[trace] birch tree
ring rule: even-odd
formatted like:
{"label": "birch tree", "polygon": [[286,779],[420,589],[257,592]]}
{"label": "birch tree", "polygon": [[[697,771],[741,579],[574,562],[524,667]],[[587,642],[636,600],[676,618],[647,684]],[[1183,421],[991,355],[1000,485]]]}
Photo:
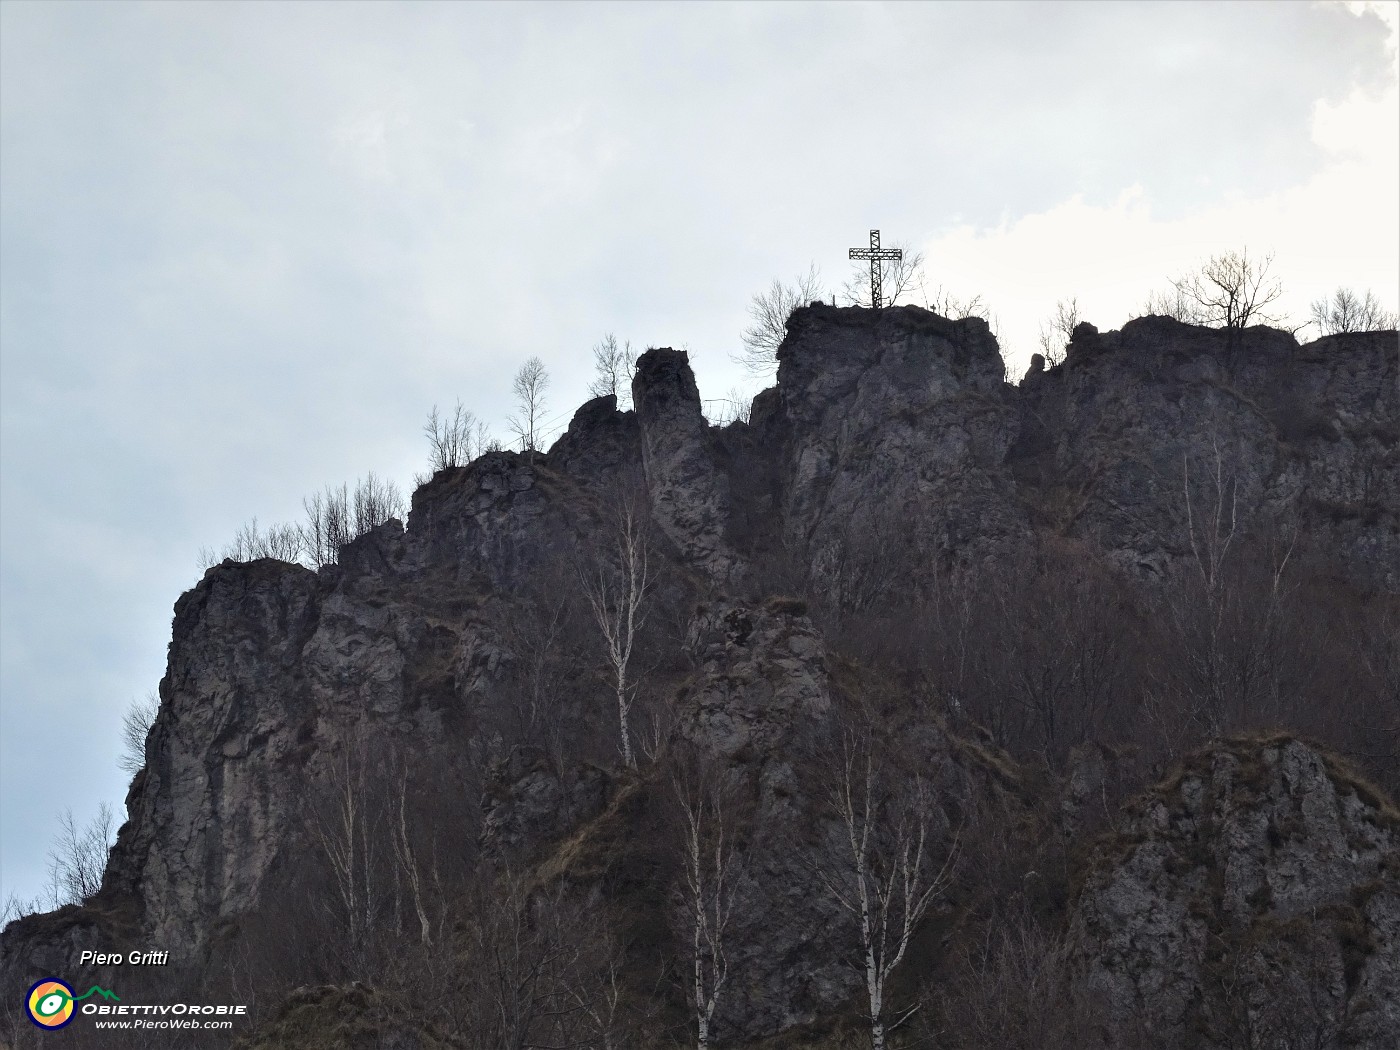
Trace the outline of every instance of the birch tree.
{"label": "birch tree", "polygon": [[636,641],[648,614],[647,599],[654,582],[648,559],[649,555],[645,528],[631,504],[625,504],[619,514],[612,550],[600,554],[592,565],[580,570],[583,589],[595,622],[602,635],[618,712],[620,732],[620,749],[627,767],[635,768],[637,764],[631,738],[629,715],[636,694],[636,684],[629,674]]}
{"label": "birch tree", "polygon": [[698,1050],[709,1050],[712,1019],[730,973],[726,936],[734,904],[738,875],[731,823],[719,786],[711,776],[677,774],[672,783],[682,813],[684,849],[683,909],[690,936],[689,951],[691,964],[690,991]]}
{"label": "birch tree", "polygon": [[544,436],[542,432],[545,412],[545,391],[549,384],[549,375],[539,357],[533,355],[520,368],[513,381],[513,391],[517,400],[519,415],[509,417],[508,422],[520,442],[522,451],[538,451],[540,442]]}
{"label": "birch tree", "polygon": [[[1232,466],[1241,453],[1223,447],[1218,434],[1211,434],[1209,452],[1196,460],[1183,453],[1181,513],[1191,558],[1184,560],[1184,572],[1167,592],[1168,622],[1182,647],[1181,657],[1168,666],[1163,677],[1182,695],[1190,719],[1207,737],[1221,734],[1239,721],[1255,717],[1276,689],[1285,656],[1283,630],[1292,589],[1288,579],[1298,529],[1285,529],[1265,549],[1246,540],[1238,478]],[[1169,726],[1161,702],[1153,698],[1154,715],[1162,726]]]}
{"label": "birch tree", "polygon": [[328,909],[345,934],[349,968],[359,980],[367,976],[370,951],[370,938],[380,911],[375,877],[380,861],[382,835],[379,818],[371,805],[365,743],[361,741],[345,751],[333,771],[323,796],[309,807],[306,823],[310,837],[330,868],[334,896]]}
{"label": "birch tree", "polygon": [[878,770],[869,735],[848,735],[844,741],[840,773],[828,796],[845,841],[841,863],[818,868],[818,874],[832,896],[857,925],[860,941],[860,965],[864,972],[871,1046],[876,1050],[885,1050],[887,1034],[905,1022],[919,1007],[911,1007],[887,1024],[887,991],[889,979],[904,960],[917,927],[950,882],[958,837],[954,835],[939,864],[931,837],[933,806],[928,784],[919,776],[905,778]]}
{"label": "birch tree", "polygon": [[429,913],[430,909],[440,911],[445,898],[435,859],[430,872],[425,872],[420,849],[415,845],[409,814],[409,785],[407,768],[402,768],[397,775],[390,824],[391,844],[395,861],[406,885],[407,897],[419,925],[420,943],[426,946],[433,945],[435,925],[440,938],[443,922],[441,914],[435,924]]}

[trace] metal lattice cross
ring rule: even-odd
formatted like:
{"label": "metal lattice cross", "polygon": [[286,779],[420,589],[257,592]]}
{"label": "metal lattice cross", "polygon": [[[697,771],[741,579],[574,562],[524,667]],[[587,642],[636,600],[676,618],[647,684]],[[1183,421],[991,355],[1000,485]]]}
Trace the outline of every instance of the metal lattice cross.
{"label": "metal lattice cross", "polygon": [[882,249],[880,245],[880,233],[878,229],[870,231],[870,245],[868,249],[853,248],[849,249],[849,258],[853,260],[860,259],[870,259],[871,279],[871,302],[874,309],[882,308],[882,283],[881,260],[889,259],[898,260],[902,259],[902,250],[897,248]]}

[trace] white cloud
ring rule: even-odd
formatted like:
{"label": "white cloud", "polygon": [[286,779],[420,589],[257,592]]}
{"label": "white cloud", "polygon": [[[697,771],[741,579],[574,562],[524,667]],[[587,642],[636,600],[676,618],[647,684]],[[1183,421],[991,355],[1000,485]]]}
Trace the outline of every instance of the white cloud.
{"label": "white cloud", "polygon": [[[1111,204],[1094,207],[1077,195],[1044,211],[984,230],[963,224],[928,241],[924,247],[931,271],[953,274],[951,290],[960,295],[981,294],[996,311],[1011,378],[1018,378],[1038,344],[1039,327],[1060,299],[1078,298],[1080,317],[1105,329],[1118,327],[1138,312],[1149,293],[1163,289],[1170,278],[1194,268],[1212,254],[1247,247],[1252,254],[1274,253],[1273,271],[1284,283],[1280,306],[1297,325],[1307,319],[1309,303],[1341,286],[1373,290],[1389,310],[1395,310],[1400,276],[1400,95],[1393,69],[1389,83],[1377,92],[1358,85],[1340,102],[1316,101],[1310,134],[1327,159],[1318,172],[1296,185],[1260,196],[1233,195],[1168,219],[1154,215],[1152,194],[1140,184],[1125,188]],[[1358,12],[1384,6],[1394,45],[1400,5],[1356,5]]]}

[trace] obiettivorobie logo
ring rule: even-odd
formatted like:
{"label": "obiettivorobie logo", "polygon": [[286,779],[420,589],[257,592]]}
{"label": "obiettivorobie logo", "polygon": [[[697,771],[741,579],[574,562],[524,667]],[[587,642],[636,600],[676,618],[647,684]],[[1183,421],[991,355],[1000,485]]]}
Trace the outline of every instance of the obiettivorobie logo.
{"label": "obiettivorobie logo", "polygon": [[56,978],[48,978],[35,983],[30,989],[26,999],[26,1010],[31,1022],[40,1028],[52,1030],[64,1027],[72,1021],[75,1013],[75,1004],[94,995],[98,995],[107,1000],[120,1001],[119,997],[112,991],[95,985],[79,997],[67,983]]}
{"label": "obiettivorobie logo", "polygon": [[232,1029],[236,1018],[247,1018],[246,1004],[217,1004],[178,1002],[165,1004],[122,1001],[114,991],[94,985],[81,995],[76,994],[72,985],[56,977],[50,977],[35,983],[26,995],[25,1003],[27,1015],[33,1024],[45,1030],[56,1030],[67,1026],[79,1015],[90,1018],[97,1028],[128,1029]]}

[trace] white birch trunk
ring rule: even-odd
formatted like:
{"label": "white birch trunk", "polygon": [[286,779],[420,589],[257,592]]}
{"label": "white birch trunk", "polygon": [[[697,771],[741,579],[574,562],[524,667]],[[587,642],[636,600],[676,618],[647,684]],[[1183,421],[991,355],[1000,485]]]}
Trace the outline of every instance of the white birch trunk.
{"label": "white birch trunk", "polygon": [[594,570],[581,573],[586,596],[596,623],[604,638],[608,660],[612,668],[618,706],[620,734],[620,750],[628,767],[635,768],[636,760],[630,737],[629,713],[632,700],[629,667],[636,636],[645,621],[644,603],[652,582],[648,568],[646,538],[628,508],[621,514],[616,543],[616,566],[600,558]]}

